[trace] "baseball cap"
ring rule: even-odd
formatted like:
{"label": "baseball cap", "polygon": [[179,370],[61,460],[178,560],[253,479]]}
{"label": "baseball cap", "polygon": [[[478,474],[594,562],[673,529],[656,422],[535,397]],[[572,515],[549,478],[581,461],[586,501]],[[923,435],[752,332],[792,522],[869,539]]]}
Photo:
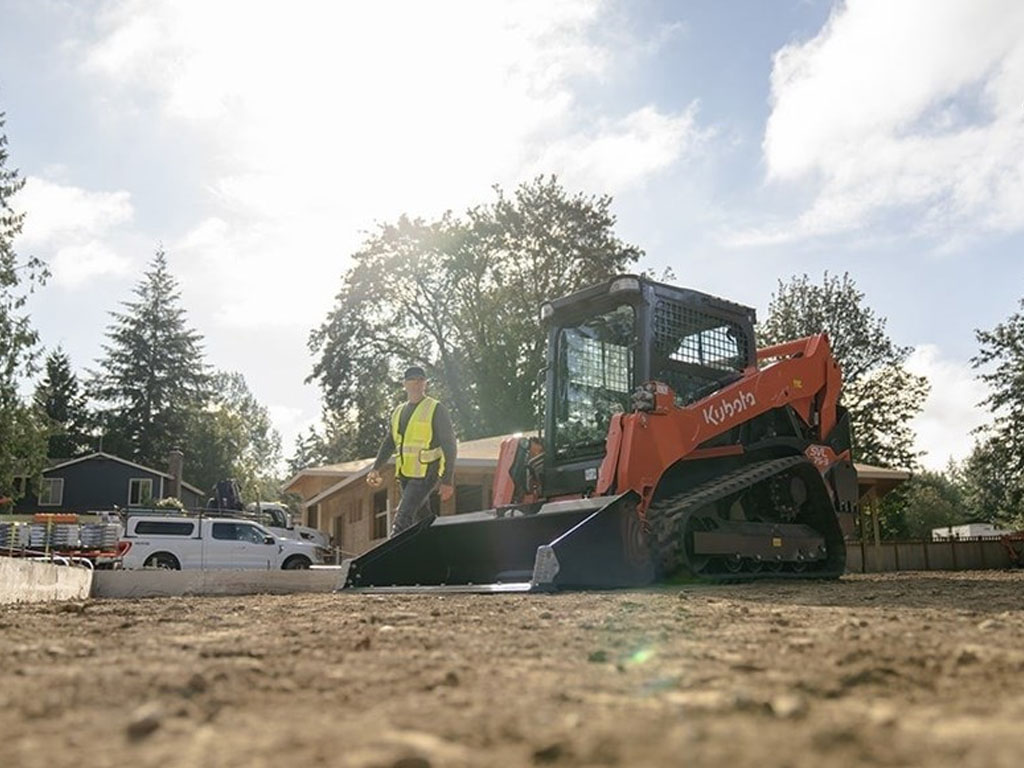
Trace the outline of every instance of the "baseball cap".
{"label": "baseball cap", "polygon": [[422,367],[413,365],[407,368],[404,374],[404,380],[417,379],[426,379],[426,373]]}

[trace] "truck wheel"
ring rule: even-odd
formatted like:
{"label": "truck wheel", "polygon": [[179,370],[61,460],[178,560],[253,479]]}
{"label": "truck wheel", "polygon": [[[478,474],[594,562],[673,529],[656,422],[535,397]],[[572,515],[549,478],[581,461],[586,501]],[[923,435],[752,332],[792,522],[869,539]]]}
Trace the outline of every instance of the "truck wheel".
{"label": "truck wheel", "polygon": [[310,569],[311,561],[308,557],[301,555],[294,555],[285,560],[281,569],[288,570]]}
{"label": "truck wheel", "polygon": [[151,554],[144,562],[142,567],[147,568],[152,568],[170,570],[181,570],[180,564],[177,558],[172,554],[165,552]]}

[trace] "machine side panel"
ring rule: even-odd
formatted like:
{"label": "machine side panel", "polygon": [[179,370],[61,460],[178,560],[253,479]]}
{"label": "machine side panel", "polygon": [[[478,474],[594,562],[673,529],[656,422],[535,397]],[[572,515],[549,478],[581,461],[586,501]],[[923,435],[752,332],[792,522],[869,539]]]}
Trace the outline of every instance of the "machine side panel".
{"label": "machine side panel", "polygon": [[671,390],[661,385],[656,392],[654,410],[621,416],[621,450],[617,464],[615,488],[620,492],[633,488],[647,501],[651,490],[656,486],[662,472],[709,440],[733,429],[772,409],[793,406],[798,413],[809,415],[808,424],[818,420],[816,431],[823,441],[836,421],[835,404],[838,398],[839,372],[824,334],[767,350],[771,357],[782,357],[779,361],[765,369],[749,369],[749,374],[702,400],[684,407],[675,407]]}

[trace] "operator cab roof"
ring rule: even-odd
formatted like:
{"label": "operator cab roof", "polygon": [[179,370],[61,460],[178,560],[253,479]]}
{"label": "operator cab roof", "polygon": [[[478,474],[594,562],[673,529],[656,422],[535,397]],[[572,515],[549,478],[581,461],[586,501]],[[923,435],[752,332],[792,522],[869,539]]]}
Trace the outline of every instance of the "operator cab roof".
{"label": "operator cab roof", "polygon": [[660,282],[635,274],[620,274],[600,283],[565,296],[544,303],[541,307],[541,319],[543,323],[554,324],[570,321],[593,312],[595,307],[601,307],[614,301],[638,304],[645,302],[653,305],[658,297],[690,306],[705,307],[721,314],[737,316],[745,319],[752,325],[756,323],[756,309],[705,293]]}

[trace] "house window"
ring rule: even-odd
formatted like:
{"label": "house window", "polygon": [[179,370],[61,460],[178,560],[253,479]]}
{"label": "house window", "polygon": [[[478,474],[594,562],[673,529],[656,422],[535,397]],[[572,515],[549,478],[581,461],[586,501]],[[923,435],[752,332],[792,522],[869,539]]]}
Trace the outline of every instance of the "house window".
{"label": "house window", "polygon": [[373,509],[374,513],[373,522],[372,539],[386,538],[388,531],[388,514],[387,505],[388,491],[385,489],[375,493],[373,497]]}
{"label": "house window", "polygon": [[348,514],[348,521],[351,525],[362,520],[363,516],[363,499],[359,499],[352,502]]}
{"label": "house window", "polygon": [[39,506],[58,506],[62,504],[63,496],[64,478],[43,478],[38,499]]}
{"label": "house window", "polygon": [[129,482],[128,506],[139,506],[151,503],[153,498],[153,483],[152,479],[144,478],[132,478]]}
{"label": "house window", "polygon": [[484,508],[483,501],[483,485],[457,485],[455,491],[455,510],[456,514],[467,512],[478,511]]}
{"label": "house window", "polygon": [[307,520],[306,525],[313,528],[318,528],[319,522],[318,505],[312,505],[307,510]]}
{"label": "house window", "polygon": [[342,549],[344,545],[344,537],[343,533],[344,527],[344,516],[339,514],[333,520],[334,537],[333,545]]}

